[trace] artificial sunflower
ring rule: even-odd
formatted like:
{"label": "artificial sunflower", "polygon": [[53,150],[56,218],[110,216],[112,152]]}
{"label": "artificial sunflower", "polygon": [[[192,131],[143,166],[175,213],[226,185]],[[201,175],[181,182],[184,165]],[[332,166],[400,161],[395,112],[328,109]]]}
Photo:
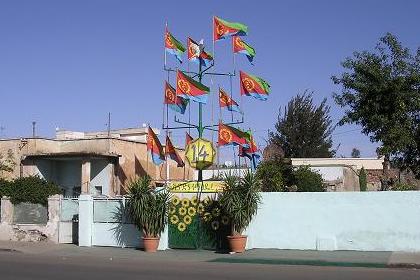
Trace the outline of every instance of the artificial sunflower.
{"label": "artificial sunflower", "polygon": [[198,202],[198,199],[195,195],[190,201],[193,206],[196,206]]}
{"label": "artificial sunflower", "polygon": [[216,207],[212,209],[212,212],[211,212],[214,217],[218,217],[220,214],[220,209],[217,207]]}
{"label": "artificial sunflower", "polygon": [[184,207],[188,207],[190,203],[189,199],[187,198],[183,198],[181,201],[181,205]]}
{"label": "artificial sunflower", "polygon": [[186,225],[187,225],[191,224],[192,220],[191,216],[187,215],[185,216],[184,216],[183,220]]}
{"label": "artificial sunflower", "polygon": [[174,206],[178,205],[180,202],[180,201],[179,197],[175,196],[174,195],[171,201]]}
{"label": "artificial sunflower", "polygon": [[178,225],[177,229],[181,232],[185,231],[186,229],[186,224],[182,222],[181,221]]}
{"label": "artificial sunflower", "polygon": [[218,230],[220,225],[219,223],[220,222],[216,220],[212,222],[211,225],[212,229],[214,230]]}
{"label": "artificial sunflower", "polygon": [[170,219],[170,222],[173,224],[177,224],[179,221],[179,219],[177,215],[172,215]]}
{"label": "artificial sunflower", "polygon": [[197,211],[200,215],[201,214],[205,211],[205,207],[204,207],[203,203],[200,202],[198,206]]}
{"label": "artificial sunflower", "polygon": [[221,221],[223,225],[228,225],[229,221],[229,217],[227,216],[222,216]]}
{"label": "artificial sunflower", "polygon": [[176,210],[176,207],[172,206],[169,207],[169,212],[171,215],[175,214]]}
{"label": "artificial sunflower", "polygon": [[182,216],[186,215],[187,213],[187,208],[183,207],[180,207],[178,210],[179,214]]}
{"label": "artificial sunflower", "polygon": [[212,218],[212,217],[211,213],[206,212],[203,216],[203,220],[206,222],[209,222]]}
{"label": "artificial sunflower", "polygon": [[195,216],[196,213],[196,209],[193,207],[189,207],[188,210],[188,215],[192,217]]}

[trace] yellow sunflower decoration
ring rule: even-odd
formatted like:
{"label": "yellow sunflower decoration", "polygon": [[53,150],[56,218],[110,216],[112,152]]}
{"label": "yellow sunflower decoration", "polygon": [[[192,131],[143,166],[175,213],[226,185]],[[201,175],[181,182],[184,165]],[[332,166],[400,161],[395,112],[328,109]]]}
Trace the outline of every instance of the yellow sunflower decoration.
{"label": "yellow sunflower decoration", "polygon": [[208,213],[208,212],[204,214],[203,219],[205,222],[209,222],[212,218],[212,217],[211,213]]}
{"label": "yellow sunflower decoration", "polygon": [[182,222],[180,222],[177,227],[177,229],[181,232],[185,231],[186,229],[186,224]]}
{"label": "yellow sunflower decoration", "polygon": [[220,209],[216,207],[212,209],[212,212],[211,212],[214,217],[218,217],[220,214]]}
{"label": "yellow sunflower decoration", "polygon": [[188,198],[183,198],[181,201],[181,205],[184,207],[189,207],[190,202]]}
{"label": "yellow sunflower decoration", "polygon": [[170,219],[170,222],[173,224],[177,224],[179,221],[179,219],[177,215],[172,215]]}
{"label": "yellow sunflower decoration", "polygon": [[183,222],[187,225],[191,224],[192,220],[191,216],[187,215],[185,217],[184,215]]}
{"label": "yellow sunflower decoration", "polygon": [[198,202],[198,198],[195,196],[190,200],[192,201],[190,201],[193,206],[196,206]]}
{"label": "yellow sunflower decoration", "polygon": [[178,205],[180,202],[180,200],[178,196],[173,196],[171,201],[174,206]]}
{"label": "yellow sunflower decoration", "polygon": [[189,207],[188,210],[188,215],[192,217],[194,217],[196,213],[196,209],[193,207]]}
{"label": "yellow sunflower decoration", "polygon": [[219,222],[220,221],[214,220],[216,221],[212,221],[211,226],[213,230],[218,230],[220,225]]}
{"label": "yellow sunflower decoration", "polygon": [[200,202],[198,206],[197,212],[200,214],[202,214],[205,210],[204,204]]}
{"label": "yellow sunflower decoration", "polygon": [[223,225],[228,225],[229,221],[229,217],[225,216],[222,216],[221,221]]}
{"label": "yellow sunflower decoration", "polygon": [[187,208],[183,207],[180,207],[178,210],[178,211],[181,216],[185,216],[187,213]]}
{"label": "yellow sunflower decoration", "polygon": [[176,207],[172,206],[169,207],[169,212],[171,215],[175,214],[176,210]]}
{"label": "yellow sunflower decoration", "polygon": [[203,202],[206,206],[207,205],[211,204],[211,200],[212,201],[210,197],[206,197]]}

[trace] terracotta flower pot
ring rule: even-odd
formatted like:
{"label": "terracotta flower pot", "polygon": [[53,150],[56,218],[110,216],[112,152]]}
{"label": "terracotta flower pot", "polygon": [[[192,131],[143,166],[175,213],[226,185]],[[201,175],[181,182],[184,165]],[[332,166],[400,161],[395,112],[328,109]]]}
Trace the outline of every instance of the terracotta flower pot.
{"label": "terracotta flower pot", "polygon": [[242,253],[246,250],[245,249],[247,238],[247,236],[245,235],[236,235],[232,236],[227,236],[229,244],[230,250],[232,252],[238,253]]}
{"label": "terracotta flower pot", "polygon": [[160,238],[158,237],[142,237],[144,246],[144,251],[147,252],[156,252],[159,244]]}

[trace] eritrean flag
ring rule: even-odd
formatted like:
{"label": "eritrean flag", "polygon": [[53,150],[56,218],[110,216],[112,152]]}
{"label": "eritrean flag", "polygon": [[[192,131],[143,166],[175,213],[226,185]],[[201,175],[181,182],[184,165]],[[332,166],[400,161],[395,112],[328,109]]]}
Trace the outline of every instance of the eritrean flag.
{"label": "eritrean flag", "polygon": [[248,59],[251,63],[252,65],[252,62],[256,53],[254,48],[253,48],[242,40],[241,37],[237,36],[233,36],[232,39],[233,52],[236,53],[241,53],[246,55]]}
{"label": "eritrean flag", "polygon": [[165,81],[165,91],[164,104],[167,104],[169,108],[179,113],[184,114],[187,106],[189,102],[189,100],[188,100],[176,95],[176,91],[169,83]]}
{"label": "eritrean flag", "polygon": [[226,108],[230,111],[233,111],[241,113],[238,103],[233,100],[222,88],[219,88],[219,106],[222,108]]}
{"label": "eritrean flag", "polygon": [[158,138],[151,128],[149,126],[148,130],[147,141],[147,151],[151,153],[152,160],[155,165],[160,165],[165,159],[163,148]]}
{"label": "eritrean flag", "polygon": [[247,139],[247,134],[239,129],[236,128],[222,123],[220,121],[219,125],[218,138],[218,146],[231,145],[239,145],[248,147],[249,145]]}
{"label": "eritrean flag", "polygon": [[248,74],[242,71],[240,71],[240,89],[241,95],[253,96],[255,98],[263,101],[267,100],[270,89],[270,85],[265,81],[263,79],[253,75]]}
{"label": "eritrean flag", "polygon": [[210,90],[208,87],[196,81],[181,71],[179,69],[177,72],[177,81],[176,92],[177,96],[194,101],[200,103],[207,104],[207,97]]}
{"label": "eritrean flag", "polygon": [[251,169],[254,171],[259,163],[261,155],[259,154],[259,150],[250,130],[246,132],[248,140],[249,147],[239,146],[239,153],[238,153],[240,157],[247,157],[251,162]]}
{"label": "eritrean flag", "polygon": [[183,161],[177,152],[171,141],[169,137],[167,135],[166,139],[165,154],[167,156],[168,156],[173,160],[177,162],[177,167],[182,167],[185,165]]}
{"label": "eritrean flag", "polygon": [[213,61],[213,57],[210,53],[206,52],[201,45],[190,38],[188,38],[187,46],[188,48],[188,59],[193,62],[200,63],[206,67],[210,66],[211,62]]}
{"label": "eritrean flag", "polygon": [[165,34],[165,49],[167,53],[173,54],[177,58],[180,63],[182,63],[182,59],[181,56],[185,51],[186,50],[184,46],[167,30],[169,29],[166,29]]}
{"label": "eritrean flag", "polygon": [[248,29],[249,28],[245,25],[240,23],[229,22],[221,19],[215,16],[214,15],[213,22],[213,40],[215,41],[227,38],[227,37],[235,35],[244,36],[242,35],[247,35]]}
{"label": "eritrean flag", "polygon": [[187,132],[186,132],[185,147],[192,141],[193,141],[193,139],[189,133]]}

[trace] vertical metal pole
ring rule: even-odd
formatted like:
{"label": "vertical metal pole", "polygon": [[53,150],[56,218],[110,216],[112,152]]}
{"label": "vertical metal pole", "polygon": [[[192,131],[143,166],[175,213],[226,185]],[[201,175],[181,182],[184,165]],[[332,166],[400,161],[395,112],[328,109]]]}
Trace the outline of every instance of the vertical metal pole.
{"label": "vertical metal pole", "polygon": [[[202,138],[203,134],[203,130],[202,113],[202,103],[199,103],[199,119],[198,130],[199,138]],[[202,65],[200,61],[199,62],[199,73],[198,75],[199,79],[200,84],[202,80]],[[202,175],[202,170],[198,170],[198,181],[200,182],[203,180]]]}
{"label": "vertical metal pole", "polygon": [[110,131],[111,119],[111,114],[109,111],[108,116],[108,120],[107,131],[108,139],[111,135]]}
{"label": "vertical metal pole", "polygon": [[35,138],[36,136],[36,123],[34,120],[32,123],[32,138]]}

